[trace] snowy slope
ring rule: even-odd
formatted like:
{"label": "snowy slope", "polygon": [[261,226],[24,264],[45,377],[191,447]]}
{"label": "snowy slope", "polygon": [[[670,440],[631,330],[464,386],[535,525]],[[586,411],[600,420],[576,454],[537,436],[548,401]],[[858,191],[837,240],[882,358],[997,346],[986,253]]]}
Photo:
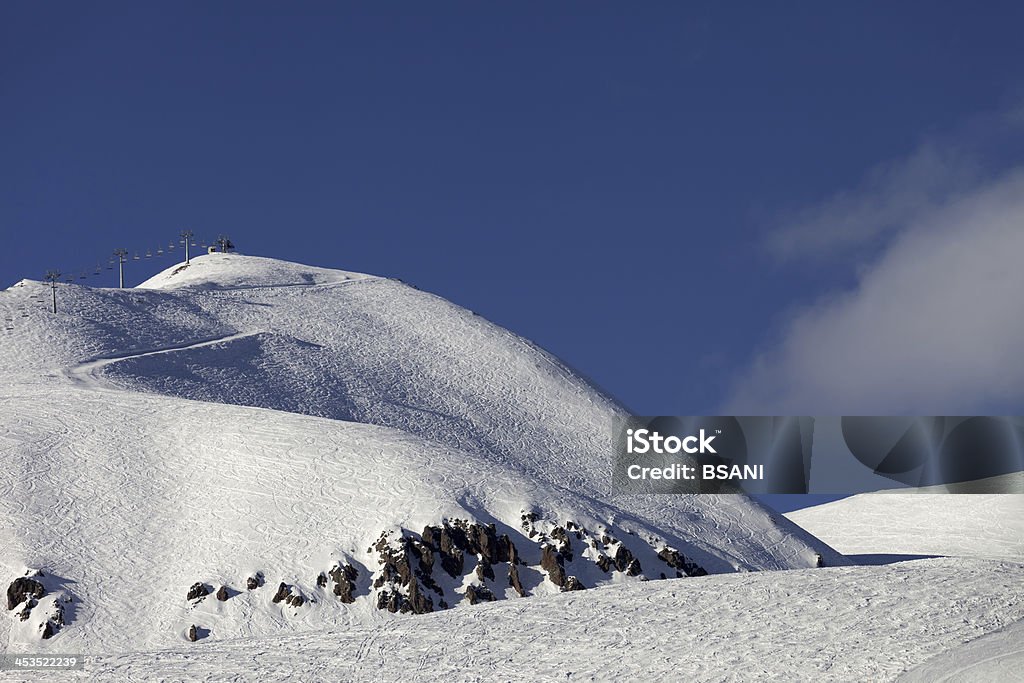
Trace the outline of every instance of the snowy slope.
{"label": "snowy slope", "polygon": [[[941,559],[909,562],[883,567],[855,567],[749,574],[650,582],[451,610],[412,619],[393,618],[379,624],[276,637],[188,644],[157,652],[108,656],[66,679],[111,681],[204,680],[479,680],[884,681],[896,680],[903,672],[935,662],[937,676],[907,680],[942,680],[941,675],[967,667],[961,661],[948,668],[942,653],[995,646],[988,659],[1018,648],[1016,642],[1003,643],[1002,628],[1012,634],[1024,616],[1024,566],[969,559]],[[1003,671],[1007,678],[970,677],[952,680],[1015,680],[1018,671],[990,665],[987,672]],[[0,680],[22,680],[23,674],[2,676]]]}
{"label": "snowy slope", "polygon": [[[26,611],[29,597],[0,621],[0,640],[16,651],[154,647],[183,642],[190,625],[207,641],[389,619],[392,610],[428,611],[477,602],[691,574],[813,566],[820,554],[827,565],[844,564],[843,558],[796,526],[742,496],[612,497],[607,493],[609,428],[622,409],[541,349],[463,309],[395,281],[253,257],[215,254],[166,271],[133,291],[59,285],[57,316],[47,310],[49,289],[27,280],[0,294],[5,321],[0,358],[0,452],[0,571],[5,585],[17,577],[37,582],[45,595]],[[50,640],[39,641],[40,630],[65,621]],[[200,594],[224,586],[225,601]]]}
{"label": "snowy slope", "polygon": [[825,504],[788,513],[787,517],[847,555],[863,556],[856,561],[872,561],[870,556],[927,555],[988,558],[1024,562],[1024,495],[1009,494],[876,493],[858,495]]}

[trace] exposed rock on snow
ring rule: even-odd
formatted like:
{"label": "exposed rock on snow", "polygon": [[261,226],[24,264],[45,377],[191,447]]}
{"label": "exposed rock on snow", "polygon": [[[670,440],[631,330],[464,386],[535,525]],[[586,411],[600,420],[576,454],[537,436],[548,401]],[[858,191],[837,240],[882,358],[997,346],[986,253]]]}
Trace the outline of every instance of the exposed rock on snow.
{"label": "exposed rock on snow", "polygon": [[586,588],[578,578],[574,576],[569,576],[562,587],[563,591],[570,591],[585,590]]}
{"label": "exposed rock on snow", "polygon": [[7,609],[12,610],[24,601],[41,598],[45,595],[45,588],[40,582],[30,577],[17,577],[8,587],[7,592]]}
{"label": "exposed rock on snow", "polygon": [[356,587],[356,580],[359,574],[357,569],[353,565],[339,563],[332,568],[328,573],[335,585],[332,592],[337,596],[342,603],[350,603],[354,602],[355,598],[353,593]]}
{"label": "exposed rock on snow", "polygon": [[186,600],[189,601],[201,600],[210,593],[210,588],[205,584],[201,582],[196,582],[189,589],[186,596]]}

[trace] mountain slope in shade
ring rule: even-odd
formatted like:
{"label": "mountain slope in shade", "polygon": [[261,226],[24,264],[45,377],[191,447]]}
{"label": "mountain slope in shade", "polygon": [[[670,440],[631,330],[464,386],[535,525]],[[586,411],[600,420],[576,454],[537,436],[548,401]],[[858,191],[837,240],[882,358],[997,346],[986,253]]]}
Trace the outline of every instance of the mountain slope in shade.
{"label": "mountain slope in shade", "polygon": [[426,612],[612,584],[711,573],[843,564],[845,559],[806,532],[743,496],[613,496],[607,489],[610,424],[623,410],[552,356],[467,310],[392,280],[232,254],[213,254],[170,269],[134,290],[101,290],[61,284],[57,316],[47,311],[47,287],[26,280],[0,294],[0,310],[13,319],[0,352],[0,445],[6,460],[0,474],[0,575],[24,589],[0,626],[0,638],[16,650],[160,646],[194,636],[210,640],[390,619],[391,612]]}

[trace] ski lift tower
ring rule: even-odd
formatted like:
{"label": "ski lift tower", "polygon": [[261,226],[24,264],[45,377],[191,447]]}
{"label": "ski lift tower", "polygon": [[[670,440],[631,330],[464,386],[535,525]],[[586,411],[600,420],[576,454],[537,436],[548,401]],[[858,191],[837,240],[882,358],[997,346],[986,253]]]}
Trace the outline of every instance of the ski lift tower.
{"label": "ski lift tower", "polygon": [[123,267],[128,251],[124,249],[118,249],[113,252],[114,256],[118,258],[119,268],[119,288],[124,288]]}
{"label": "ski lift tower", "polygon": [[51,285],[52,297],[52,309],[53,313],[57,313],[56,298],[56,283],[61,277],[61,273],[55,270],[51,270],[46,273],[45,279],[49,281]]}
{"label": "ski lift tower", "polygon": [[180,233],[183,239],[183,243],[185,248],[185,263],[189,264],[190,260],[189,249],[191,239],[194,235],[193,231],[189,230],[185,230]]}
{"label": "ski lift tower", "polygon": [[220,249],[221,253],[226,253],[235,248],[233,244],[227,236],[222,235],[218,237],[215,243]]}

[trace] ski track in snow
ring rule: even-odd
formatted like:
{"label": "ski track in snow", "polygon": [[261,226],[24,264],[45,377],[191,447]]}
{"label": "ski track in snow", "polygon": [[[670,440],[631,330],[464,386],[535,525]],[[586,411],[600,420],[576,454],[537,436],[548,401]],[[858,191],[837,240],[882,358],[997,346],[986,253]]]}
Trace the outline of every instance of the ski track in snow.
{"label": "ski track in snow", "polygon": [[899,677],[899,683],[947,683],[973,681],[997,681],[1001,682],[1024,681],[1024,619],[1001,629],[946,651]]}
{"label": "ski track in snow", "polygon": [[[242,640],[217,641],[145,653],[104,656],[76,677],[112,681],[153,680],[376,680],[393,678],[399,670],[407,680],[505,680],[890,681],[911,670],[906,680],[977,680],[1013,680],[1014,670],[990,668],[1004,656],[930,670],[948,678],[920,677],[943,653],[982,648],[1002,637],[1013,645],[1024,616],[1024,565],[968,559],[938,559],[902,563],[886,567],[855,567],[708,577],[697,581],[681,579],[600,588],[590,591],[456,609],[410,619],[395,618],[378,625]],[[983,672],[1005,671],[1011,678],[970,677],[971,667],[988,667]],[[1007,597],[997,601],[989,594],[997,588]]]}
{"label": "ski track in snow", "polygon": [[122,390],[117,386],[101,377],[101,371],[113,363],[158,355],[202,348],[230,342],[234,340],[248,337],[255,333],[234,333],[196,342],[117,356],[95,359],[69,368],[64,371],[65,376],[76,384],[94,389],[102,388]]}

